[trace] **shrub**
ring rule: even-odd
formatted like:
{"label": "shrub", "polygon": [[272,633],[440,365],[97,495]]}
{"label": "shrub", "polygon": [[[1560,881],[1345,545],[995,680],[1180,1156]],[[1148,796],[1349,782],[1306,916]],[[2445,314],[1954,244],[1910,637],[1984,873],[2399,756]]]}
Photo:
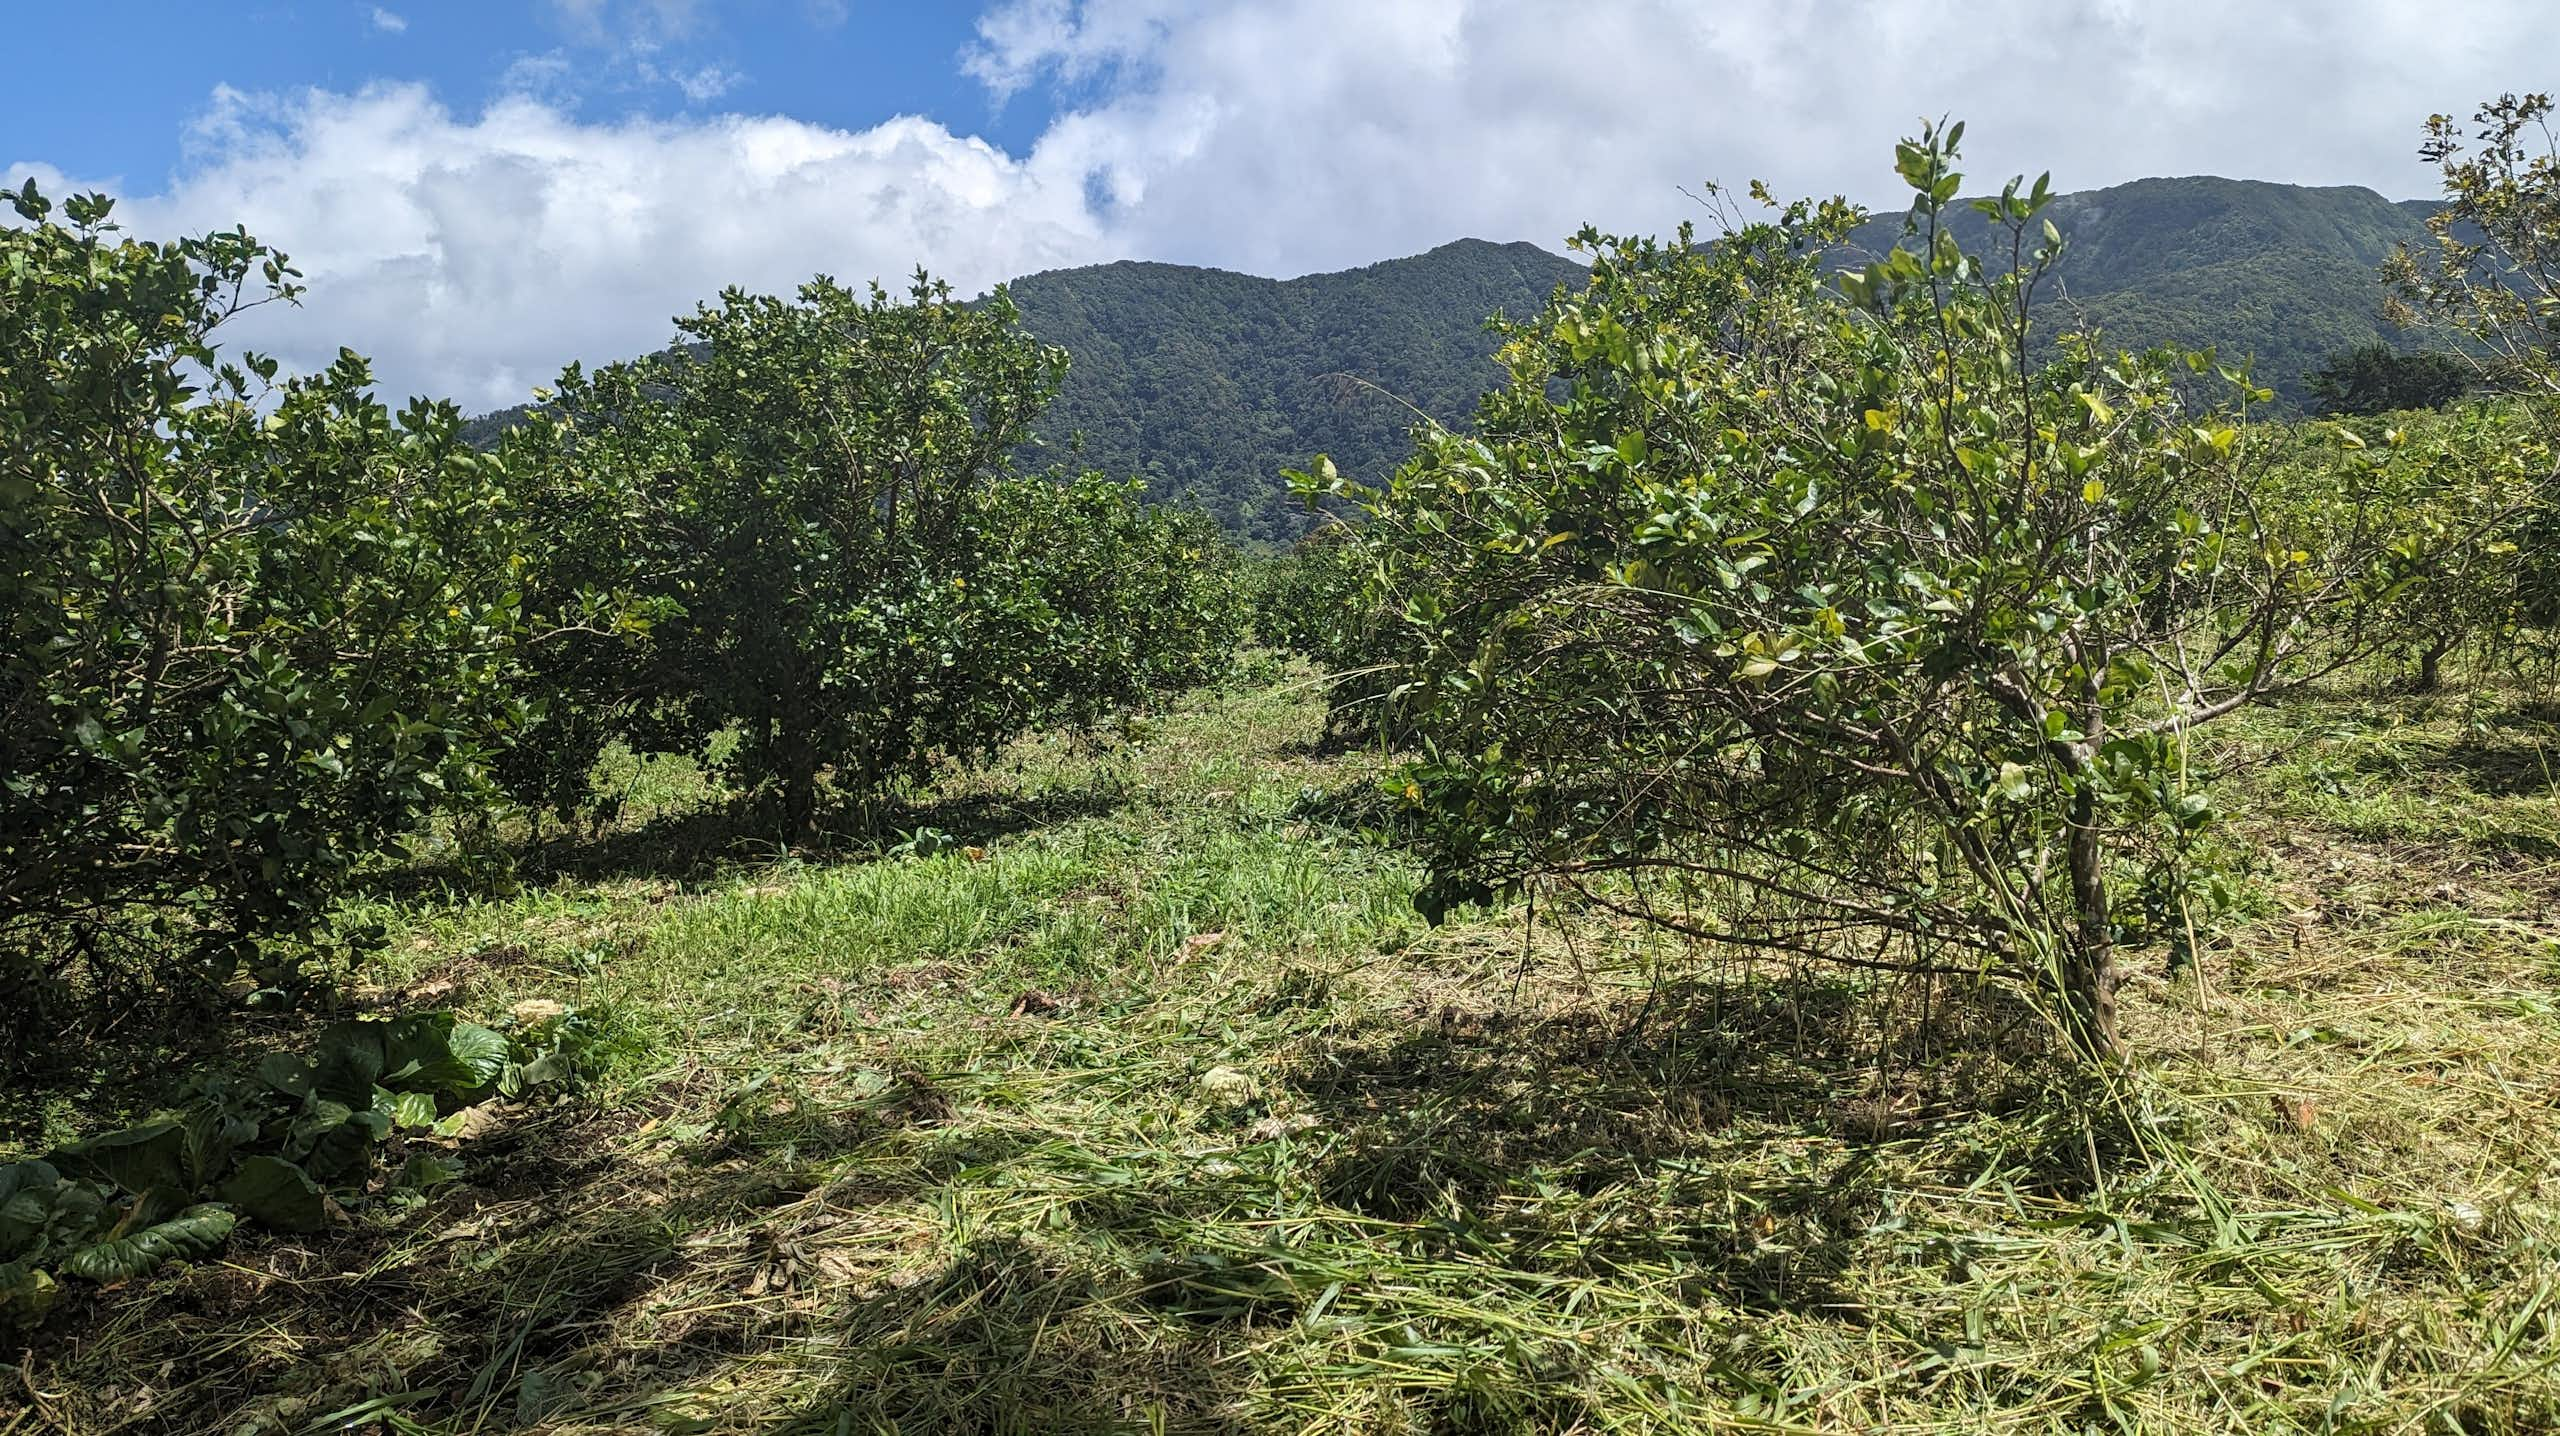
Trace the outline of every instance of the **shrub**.
{"label": "shrub", "polygon": [[488,796],[487,763],[529,714],[511,674],[522,647],[545,629],[606,619],[602,602],[572,598],[544,611],[527,602],[522,581],[536,551],[509,458],[470,451],[451,405],[416,402],[395,417],[371,396],[365,362],[346,352],[324,372],[278,382],[272,359],[220,350],[218,330],[242,311],[295,298],[295,273],[283,257],[238,231],[162,243],[121,239],[102,197],[72,198],[60,222],[31,182],[13,201],[24,223],[0,237],[0,594],[0,785],[0,1046],[23,1058],[58,1027],[66,998],[209,988],[263,952],[262,981],[287,981],[297,941],[313,937],[352,875],[435,815],[474,807]]}
{"label": "shrub", "polygon": [[[1381,605],[1382,588],[1375,567],[1380,556],[1348,522],[1330,517],[1282,555],[1266,560],[1256,579],[1253,626],[1258,641],[1310,660],[1326,672],[1327,734],[1335,740],[1374,736],[1390,743],[1401,742],[1406,732],[1397,685],[1398,659],[1411,655],[1405,626]],[[1311,472],[1291,472],[1292,487],[1304,495],[1330,491],[1340,479],[1329,459],[1319,459]]]}
{"label": "shrub", "polygon": [[1195,679],[1230,647],[1234,628],[1222,547],[1204,519],[1146,507],[1128,487],[1089,475],[1066,483],[1015,474],[1009,461],[1064,370],[1065,353],[1024,336],[1005,295],[971,306],[920,274],[902,301],[816,279],[790,300],[731,291],[679,324],[685,342],[661,356],[587,376],[573,368],[522,443],[592,480],[555,520],[587,583],[629,583],[655,627],[646,643],[600,639],[553,653],[541,678],[545,732],[511,777],[519,794],[563,808],[580,799],[597,753],[617,735],[644,749],[696,750],[718,732],[739,735],[727,771],[772,802],[794,841],[814,834],[822,775],[859,800],[923,778],[943,759],[979,755],[1033,724],[1080,721]]}
{"label": "shrub", "polygon": [[2386,537],[2400,578],[2370,615],[2377,644],[2403,650],[2412,664],[2411,688],[2422,693],[2439,687],[2442,661],[2466,643],[2486,652],[2512,651],[2519,638],[2553,620],[2552,569],[2534,556],[2551,552],[2539,499],[2553,466],[2549,436],[2508,403],[2474,403],[2439,414],[2408,414],[2395,423],[2310,423],[2268,433],[2258,500],[2273,521],[2293,526],[2364,521]]}
{"label": "shrub", "polygon": [[2548,124],[2555,104],[2550,96],[2506,94],[2477,108],[2468,130],[2449,115],[2430,116],[2421,155],[2442,169],[2444,207],[2427,221],[2433,244],[2424,248],[2402,245],[2385,271],[2393,289],[2390,317],[2412,327],[2444,333],[2476,364],[2492,389],[2532,398],[2538,412],[2549,413],[2560,398],[2560,367],[2553,358],[2553,339],[2560,334],[2560,153]]}
{"label": "shrub", "polygon": [[1213,521],[1198,511],[1145,504],[1143,483],[1086,475],[1012,478],[989,487],[978,504],[979,550],[970,580],[985,605],[972,616],[966,675],[989,685],[980,702],[1010,715],[999,729],[1088,725],[1115,712],[1151,705],[1212,678],[1227,666],[1242,635],[1244,615],[1235,577],[1240,559]]}
{"label": "shrub", "polygon": [[1966,255],[1951,237],[1958,127],[1901,146],[1896,169],[1915,191],[1909,245],[1826,286],[1822,256],[1862,217],[1845,203],[1795,204],[1708,243],[1581,238],[1596,255],[1591,286],[1508,333],[1509,387],[1486,399],[1475,436],[1433,431],[1382,490],[1331,486],[1369,511],[1364,541],[1400,607],[1415,656],[1400,665],[1419,753],[1402,778],[1431,867],[1426,913],[1528,887],[1554,887],[1695,939],[1896,970],[1988,972],[2056,997],[2062,1027],[2084,1052],[2114,1054],[2118,889],[2161,902],[2215,815],[2182,747],[2194,726],[2347,663],[2375,641],[2378,614],[2435,556],[2370,509],[2269,516],[2256,501],[2263,439],[2244,406],[2264,394],[2225,370],[2228,408],[2187,397],[2209,355],[2111,355],[2083,334],[2043,351],[2034,300],[2061,247],[2043,179],[1973,204],[1993,222],[1995,259]]}
{"label": "shrub", "polygon": [[2321,368],[2304,377],[2318,413],[2329,415],[2373,415],[2405,410],[2441,408],[2463,395],[2474,377],[2470,365],[2456,355],[2439,352],[2404,353],[2385,343],[2372,343],[2330,357]]}

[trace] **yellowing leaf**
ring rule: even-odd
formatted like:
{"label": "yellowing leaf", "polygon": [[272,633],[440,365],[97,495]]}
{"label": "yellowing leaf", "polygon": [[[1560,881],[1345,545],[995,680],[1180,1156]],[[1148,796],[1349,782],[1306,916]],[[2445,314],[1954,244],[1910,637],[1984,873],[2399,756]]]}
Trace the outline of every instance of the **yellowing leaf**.
{"label": "yellowing leaf", "polygon": [[2082,495],[2084,502],[2097,503],[2105,497],[2106,487],[2103,481],[2098,479],[2091,479],[2083,486]]}

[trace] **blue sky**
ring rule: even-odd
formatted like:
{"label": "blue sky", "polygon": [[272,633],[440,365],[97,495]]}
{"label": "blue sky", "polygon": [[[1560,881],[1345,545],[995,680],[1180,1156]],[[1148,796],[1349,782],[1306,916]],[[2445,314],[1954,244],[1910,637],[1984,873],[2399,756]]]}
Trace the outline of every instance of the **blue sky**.
{"label": "blue sky", "polygon": [[1692,194],[1704,180],[1890,201],[1890,149],[1924,115],[1967,119],[1969,170],[1988,182],[2047,169],[2066,191],[2152,175],[2209,173],[2427,195],[2435,177],[2413,157],[2422,120],[2509,89],[2551,89],[2548,0],[1307,0],[516,0],[245,0],[214,10],[156,0],[12,6],[9,83],[0,87],[0,183],[109,190],[131,232],[161,236],[241,225],[295,256],[311,286],[299,311],[261,311],[239,337],[306,369],[354,346],[393,392],[451,395],[474,409],[517,401],[568,361],[620,358],[668,338],[670,317],[729,284],[778,293],[820,271],[853,282],[927,267],[968,293],[1037,270],[1137,257],[1288,275],[1368,263],[1466,236],[1557,245],[1586,221],[1623,233],[1660,232],[1700,214]]}
{"label": "blue sky", "polygon": [[[476,109],[557,62],[549,90],[590,113],[675,116],[721,110],[782,114],[841,128],[863,128],[895,114],[918,114],[1013,149],[1036,138],[1052,111],[1045,91],[1000,102],[960,68],[960,56],[976,40],[977,7],[963,4],[788,0],[627,10],[499,0],[413,0],[385,5],[328,0],[253,0],[225,8],[219,40],[202,31],[203,7],[160,0],[92,0],[88,4],[32,6],[8,23],[14,50],[39,62],[18,67],[0,101],[0,149],[14,158],[41,157],[66,170],[157,188],[180,162],[186,132],[218,83],[241,91],[348,90],[383,81],[423,81],[457,109]],[[81,56],[113,56],[111,95],[100,94],[82,64],[59,62]]]}

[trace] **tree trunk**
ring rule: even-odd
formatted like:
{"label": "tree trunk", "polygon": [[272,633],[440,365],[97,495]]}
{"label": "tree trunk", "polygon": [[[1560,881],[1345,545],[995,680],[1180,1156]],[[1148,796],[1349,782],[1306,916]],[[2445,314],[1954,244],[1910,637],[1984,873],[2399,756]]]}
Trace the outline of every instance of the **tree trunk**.
{"label": "tree trunk", "polygon": [[2117,972],[2104,874],[2104,848],[2100,835],[2093,775],[2083,772],[2072,800],[2068,855],[2076,921],[2063,975],[2066,1022],[2076,1047],[2092,1061],[2115,1061],[2121,1051],[2117,1028]]}
{"label": "tree trunk", "polygon": [[2447,656],[2454,645],[2454,639],[2448,637],[2435,641],[2420,652],[2418,672],[2414,681],[2412,691],[2423,694],[2435,692],[2439,688],[2441,680],[2440,668],[2442,660]]}
{"label": "tree trunk", "polygon": [[785,839],[794,846],[809,844],[816,836],[816,749],[805,733],[787,730],[782,736],[782,762],[779,769]]}

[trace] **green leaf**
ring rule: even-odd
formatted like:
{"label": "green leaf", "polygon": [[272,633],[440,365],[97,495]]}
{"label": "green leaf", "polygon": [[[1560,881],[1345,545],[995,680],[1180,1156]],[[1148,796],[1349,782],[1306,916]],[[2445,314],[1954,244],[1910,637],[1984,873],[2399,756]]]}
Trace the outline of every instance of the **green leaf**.
{"label": "green leaf", "polygon": [[333,1024],[323,1031],[313,1050],[311,1092],[347,1107],[370,1105],[372,1089],[382,1081],[386,1063],[383,1022],[348,1021]]}
{"label": "green leaf", "polygon": [[220,1245],[232,1232],[237,1221],[233,1211],[219,1204],[209,1203],[188,1207],[170,1219],[116,1239],[99,1242],[76,1251],[61,1266],[67,1274],[102,1283],[122,1281],[146,1275],[168,1261],[200,1256]]}
{"label": "green leaf", "polygon": [[0,1323],[22,1327],[35,1325],[56,1303],[60,1294],[58,1286],[49,1274],[27,1262],[0,1263]]}
{"label": "green leaf", "polygon": [[277,1092],[297,1098],[306,1098],[313,1094],[315,1077],[312,1063],[291,1054],[279,1052],[270,1054],[260,1062],[257,1075],[262,1082]]}
{"label": "green leaf", "polygon": [[178,1122],[161,1122],[101,1135],[56,1151],[52,1159],[64,1170],[97,1178],[137,1197],[153,1187],[180,1185],[185,1175],[185,1132]]}
{"label": "green leaf", "polygon": [[420,1092],[385,1093],[389,1114],[395,1125],[403,1129],[415,1130],[432,1128],[440,1119],[434,1094]]}
{"label": "green leaf", "polygon": [[12,1254],[26,1247],[46,1225],[62,1180],[57,1169],[43,1161],[30,1160],[0,1165],[0,1255]]}
{"label": "green leaf", "polygon": [[491,1086],[503,1071],[511,1051],[504,1036],[485,1027],[457,1021],[450,1012],[407,1016],[384,1027],[382,1038],[386,1061],[382,1084],[396,1091],[418,1091],[459,1096],[478,1092]]}
{"label": "green leaf", "polygon": [[417,1153],[409,1157],[390,1183],[396,1189],[425,1191],[460,1180],[465,1173],[460,1160],[429,1153]]}
{"label": "green leaf", "polygon": [[454,1089],[457,1093],[482,1089],[494,1084],[505,1068],[509,1057],[509,1044],[502,1034],[485,1027],[466,1023],[455,1026],[450,1040],[453,1059],[467,1076],[467,1083]]}
{"label": "green leaf", "polygon": [[300,1166],[281,1158],[261,1155],[248,1158],[218,1190],[218,1198],[251,1219],[278,1230],[307,1233],[322,1230],[328,1223],[328,1204],[324,1192]]}
{"label": "green leaf", "polygon": [[370,1165],[372,1147],[392,1130],[390,1113],[370,1106],[360,1109],[315,1096],[289,1126],[282,1149],[283,1155],[300,1163],[313,1176],[332,1181],[344,1181],[360,1174]]}

